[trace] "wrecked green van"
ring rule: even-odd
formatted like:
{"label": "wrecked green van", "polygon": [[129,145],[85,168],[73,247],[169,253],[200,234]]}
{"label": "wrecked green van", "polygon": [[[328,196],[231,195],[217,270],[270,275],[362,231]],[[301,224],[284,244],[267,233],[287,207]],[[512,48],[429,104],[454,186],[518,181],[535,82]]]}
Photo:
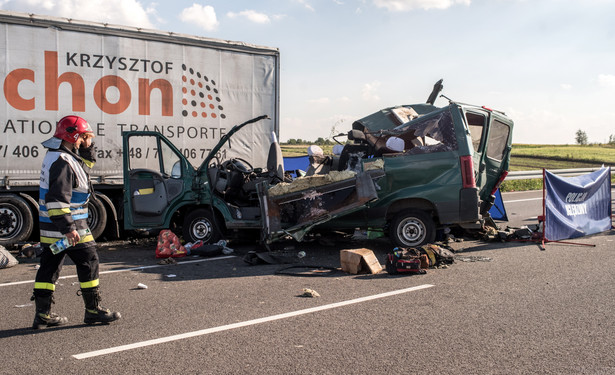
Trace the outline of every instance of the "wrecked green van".
{"label": "wrecked green van", "polygon": [[[442,86],[439,80],[426,104],[406,105],[386,108],[354,122],[348,136],[352,143],[345,145],[341,154],[331,160],[331,168],[340,170],[352,167],[351,163],[360,164],[371,163],[376,159],[383,160],[385,176],[378,181],[378,199],[368,203],[363,210],[326,222],[321,229],[341,230],[356,228],[367,228],[384,231],[396,245],[404,247],[418,246],[434,240],[437,228],[448,226],[458,226],[469,229],[479,229],[485,221],[490,219],[488,211],[493,206],[497,189],[508,173],[512,138],[513,121],[502,112],[485,107],[466,104],[449,100],[448,105],[440,108],[432,105]],[[396,149],[390,149],[391,139],[395,140]]]}
{"label": "wrecked green van", "polygon": [[[308,175],[293,179],[284,168],[279,144],[273,138],[265,167],[253,167],[249,161],[239,158],[222,159],[227,153],[219,151],[226,145],[231,148],[231,138],[242,129],[264,120],[264,115],[233,127],[211,151],[197,168],[160,132],[123,132],[124,190],[124,229],[151,229],[174,228],[188,242],[201,240],[210,244],[222,238],[246,237],[254,232],[266,244],[291,236],[300,242],[309,231],[353,231],[357,228],[381,231],[397,245],[404,247],[417,246],[434,240],[437,228],[454,225],[466,228],[480,228],[489,217],[488,212],[494,201],[494,193],[507,174],[509,163],[513,123],[504,113],[487,108],[451,101],[444,107],[433,106],[442,86],[440,80],[426,103],[387,108],[356,121],[339,146],[340,154],[312,159]],[[150,159],[136,158],[134,150],[155,149]]]}

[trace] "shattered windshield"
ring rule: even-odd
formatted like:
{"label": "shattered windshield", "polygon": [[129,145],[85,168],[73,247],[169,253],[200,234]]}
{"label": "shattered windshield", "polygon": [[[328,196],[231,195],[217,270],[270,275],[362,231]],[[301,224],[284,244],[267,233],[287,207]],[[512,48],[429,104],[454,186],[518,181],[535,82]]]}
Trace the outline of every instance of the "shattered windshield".
{"label": "shattered windshield", "polygon": [[390,138],[397,138],[403,140],[403,149],[405,153],[413,154],[439,152],[456,150],[458,146],[451,113],[449,109],[446,109],[437,114],[420,117],[414,120],[401,125],[393,129],[384,137],[386,144],[392,144]]}

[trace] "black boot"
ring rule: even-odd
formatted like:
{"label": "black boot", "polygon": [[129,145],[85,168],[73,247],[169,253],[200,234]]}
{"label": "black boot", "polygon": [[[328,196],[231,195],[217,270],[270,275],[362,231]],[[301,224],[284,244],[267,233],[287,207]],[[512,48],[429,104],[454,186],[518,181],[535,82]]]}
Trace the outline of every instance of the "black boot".
{"label": "black boot", "polygon": [[98,286],[93,288],[85,288],[80,290],[85,303],[85,312],[84,321],[86,324],[103,323],[107,324],[121,318],[120,312],[112,312],[108,309],[104,308],[100,306],[101,298]]}
{"label": "black boot", "polygon": [[32,327],[34,329],[38,329],[42,326],[56,326],[68,323],[67,317],[61,317],[54,313],[50,313],[52,303],[54,303],[53,296],[53,291],[49,290],[39,290],[35,289],[31,298],[31,300],[35,301],[36,309],[35,315]]}

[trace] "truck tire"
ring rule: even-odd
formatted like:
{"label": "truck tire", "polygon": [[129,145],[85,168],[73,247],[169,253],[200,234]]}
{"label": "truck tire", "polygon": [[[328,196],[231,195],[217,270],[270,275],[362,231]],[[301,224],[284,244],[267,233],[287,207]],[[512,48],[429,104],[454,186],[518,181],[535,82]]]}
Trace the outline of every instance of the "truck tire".
{"label": "truck tire", "polygon": [[219,229],[216,224],[216,222],[213,218],[212,213],[209,209],[200,208],[189,213],[184,220],[182,233],[183,237],[186,242],[195,242],[201,240],[207,244],[215,243],[222,237]]}
{"label": "truck tire", "polygon": [[417,247],[434,241],[435,237],[435,224],[432,218],[426,212],[419,210],[414,210],[411,209],[402,211],[395,216],[390,227],[390,236],[395,245],[402,247]]}
{"label": "truck tire", "polygon": [[27,240],[31,235],[34,225],[32,212],[26,201],[21,197],[14,195],[5,195],[0,197],[0,245],[7,246],[18,242]]}
{"label": "truck tire", "polygon": [[103,233],[106,227],[107,219],[107,213],[104,204],[101,199],[96,199],[95,200],[93,196],[88,203],[88,213],[89,213],[87,221],[89,227],[92,233],[92,235],[96,240]]}

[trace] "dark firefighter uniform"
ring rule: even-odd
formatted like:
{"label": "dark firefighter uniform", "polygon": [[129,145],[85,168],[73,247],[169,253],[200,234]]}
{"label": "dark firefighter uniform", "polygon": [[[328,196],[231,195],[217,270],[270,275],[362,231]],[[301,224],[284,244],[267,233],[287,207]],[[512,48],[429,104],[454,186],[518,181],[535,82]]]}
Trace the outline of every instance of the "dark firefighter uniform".
{"label": "dark firefighter uniform", "polygon": [[[88,172],[95,163],[93,144],[87,148],[79,148],[79,156],[62,145],[53,146],[48,150],[43,162],[41,170],[39,197],[39,209],[40,241],[44,248],[41,257],[40,267],[36,276],[32,300],[36,301],[36,310],[33,326],[36,330],[42,326],[54,326],[67,323],[67,318],[50,312],[55,287],[66,256],[69,256],[76,266],[81,294],[85,304],[84,322],[88,324],[99,323],[108,323],[121,318],[120,314],[100,306],[99,277],[99,262],[95,241],[87,223],[88,215],[87,205],[92,193]],[[79,235],[79,242],[54,256],[49,247],[75,229]],[[59,138],[52,142],[62,142]]]}
{"label": "dark firefighter uniform", "polygon": [[66,254],[70,257],[75,264],[81,288],[90,288],[97,287],[99,283],[99,264],[94,239],[87,224],[88,212],[87,203],[90,196],[89,176],[85,169],[90,169],[95,163],[83,160],[79,156],[61,146],[58,150],[48,150],[42,165],[39,196],[39,209],[40,241],[45,248],[63,238],[63,234],[76,229],[81,237],[79,243],[54,256],[50,251],[44,251],[41,256],[47,258],[41,261],[41,266],[37,274],[34,288],[55,291],[55,283],[58,279]]}

